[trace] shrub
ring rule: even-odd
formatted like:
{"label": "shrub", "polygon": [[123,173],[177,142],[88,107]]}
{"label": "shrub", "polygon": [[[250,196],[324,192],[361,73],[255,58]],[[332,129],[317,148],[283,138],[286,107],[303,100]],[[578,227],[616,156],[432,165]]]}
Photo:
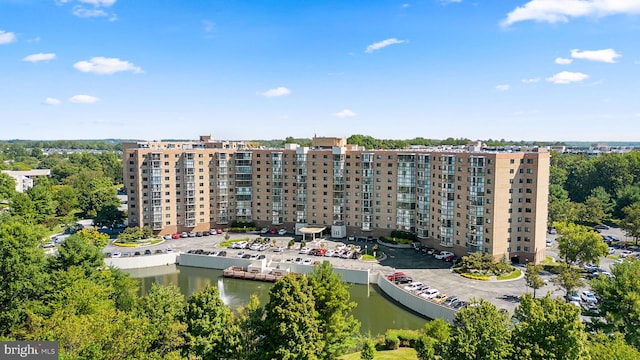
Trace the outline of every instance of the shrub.
{"label": "shrub", "polygon": [[389,336],[397,337],[399,341],[399,346],[404,347],[413,347],[415,343],[420,336],[418,332],[411,330],[400,329],[396,330],[388,330],[386,334]]}
{"label": "shrub", "polygon": [[480,280],[485,281],[489,280],[489,276],[485,275],[473,274],[464,272],[460,272],[460,275],[466,278],[472,279],[475,280]]}
{"label": "shrub", "polygon": [[398,230],[393,230],[392,232],[391,230],[390,238],[403,239],[412,240],[412,241],[417,239],[417,235],[413,233],[408,231]]}
{"label": "shrub", "polygon": [[398,337],[394,334],[390,334],[392,335],[385,335],[385,347],[389,350],[397,350],[400,346],[400,341]]}

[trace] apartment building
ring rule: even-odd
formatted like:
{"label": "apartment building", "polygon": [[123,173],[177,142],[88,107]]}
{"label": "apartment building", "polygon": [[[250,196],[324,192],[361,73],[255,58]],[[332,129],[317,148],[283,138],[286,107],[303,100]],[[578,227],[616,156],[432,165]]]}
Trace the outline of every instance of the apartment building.
{"label": "apartment building", "polygon": [[485,151],[477,144],[462,148],[448,147],[400,150],[369,150],[348,143],[342,138],[314,138],[310,148],[288,143],[284,148],[250,148],[241,142],[223,142],[202,136],[199,141],[124,143],[124,182],[129,198],[129,225],[148,226],[160,234],[224,227],[235,221],[253,221],[259,226],[297,231],[304,226],[327,226],[333,237],[388,235],[394,229],[414,232],[425,245],[462,255],[486,251],[498,259],[506,257],[519,262],[540,261],[544,258],[549,177],[549,154],[545,148],[522,149],[516,152]]}

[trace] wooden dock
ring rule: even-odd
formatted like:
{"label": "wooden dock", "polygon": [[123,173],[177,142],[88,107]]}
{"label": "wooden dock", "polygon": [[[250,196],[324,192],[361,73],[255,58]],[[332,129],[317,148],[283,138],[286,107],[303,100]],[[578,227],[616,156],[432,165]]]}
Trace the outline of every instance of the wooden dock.
{"label": "wooden dock", "polygon": [[246,271],[240,267],[231,267],[223,270],[223,277],[251,280],[269,282],[275,282],[284,276],[286,274],[281,272],[263,273],[256,270]]}

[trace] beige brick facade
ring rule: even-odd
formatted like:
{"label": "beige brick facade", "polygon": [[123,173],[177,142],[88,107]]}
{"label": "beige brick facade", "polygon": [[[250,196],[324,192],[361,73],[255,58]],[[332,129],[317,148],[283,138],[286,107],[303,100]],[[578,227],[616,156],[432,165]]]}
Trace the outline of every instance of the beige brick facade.
{"label": "beige brick facade", "polygon": [[333,237],[388,235],[392,230],[399,229],[416,233],[423,244],[463,255],[473,252],[486,252],[498,257],[518,257],[520,261],[540,261],[544,259],[550,160],[547,150],[536,148],[514,152],[480,151],[476,148],[438,148],[399,150],[366,150],[338,138],[315,138],[311,148],[289,145],[281,149],[248,148],[241,142],[216,142],[204,136],[198,142],[141,142],[124,144],[124,182],[129,198],[129,225],[134,226],[149,226],[160,234],[201,230],[228,226],[234,221],[251,220],[259,226],[293,231],[305,225],[330,226]]}

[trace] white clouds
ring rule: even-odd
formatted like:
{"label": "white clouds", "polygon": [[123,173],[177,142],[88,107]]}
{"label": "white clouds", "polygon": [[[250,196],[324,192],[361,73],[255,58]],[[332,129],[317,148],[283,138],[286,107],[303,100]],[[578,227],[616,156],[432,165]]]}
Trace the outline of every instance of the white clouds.
{"label": "white clouds", "polygon": [[332,115],[336,116],[334,117],[342,118],[346,118],[353,117],[357,116],[357,114],[351,110],[347,109],[344,109]]}
{"label": "white clouds", "polygon": [[598,50],[588,51],[580,51],[579,49],[575,49],[571,50],[571,56],[576,59],[583,59],[591,61],[603,62],[608,63],[616,63],[616,58],[623,56],[619,54],[613,49],[609,48],[609,49]]}
{"label": "white clouds", "polygon": [[534,78],[523,79],[520,81],[525,84],[538,83],[540,80],[540,78],[538,77]]}
{"label": "white clouds", "polygon": [[558,57],[558,58],[555,59],[555,63],[561,65],[567,65],[572,63],[574,61],[571,59]]}
{"label": "white clouds", "polygon": [[602,17],[620,14],[640,14],[640,0],[535,0],[531,0],[527,3],[512,10],[501,23],[504,26],[508,26],[517,22],[531,20],[541,22],[556,23],[561,22],[566,23],[572,18],[585,17],[583,16]]}
{"label": "white clouds", "polygon": [[408,41],[404,40],[399,40],[395,38],[390,38],[388,39],[368,45],[365,51],[367,53],[371,53],[378,50],[391,45],[398,44],[406,43]]}
{"label": "white clouds", "polygon": [[47,97],[43,102],[43,104],[48,105],[60,105],[61,103],[61,101],[55,98]]}
{"label": "white clouds", "polygon": [[90,4],[97,7],[109,7],[116,3],[116,0],[76,0],[81,3]]}
{"label": "white clouds", "polygon": [[271,89],[261,93],[259,94],[265,97],[276,97],[285,96],[291,94],[291,90],[285,87],[279,87]]}
{"label": "white clouds", "polygon": [[80,61],[74,64],[74,68],[82,72],[89,72],[99,74],[113,74],[117,72],[130,71],[136,74],[144,72],[141,68],[127,61],[124,61],[117,58],[94,57],[87,61]]}
{"label": "white clouds", "polygon": [[589,75],[583,73],[577,72],[573,72],[563,71],[552,76],[546,79],[546,81],[551,82],[555,84],[568,84],[576,82],[581,82],[589,77]]}
{"label": "white clouds", "polygon": [[16,37],[14,33],[13,32],[9,32],[2,30],[0,30],[0,44],[6,44],[11,43],[16,41]]}
{"label": "white clouds", "polygon": [[508,91],[510,89],[510,85],[506,84],[500,84],[495,87],[496,90],[501,91]]}
{"label": "white clouds", "polygon": [[105,17],[109,15],[106,11],[99,9],[87,9],[81,6],[76,6],[73,10],[73,14],[78,17],[84,18],[97,17]]}
{"label": "white clouds", "polygon": [[35,54],[32,54],[25,57],[21,60],[34,63],[42,61],[48,61],[54,59],[57,55],[53,53],[39,53]]}
{"label": "white clouds", "polygon": [[82,95],[77,95],[73,96],[68,100],[73,103],[84,104],[92,104],[97,102],[101,100],[100,99],[96,97],[88,95],[86,95],[80,94]]}

